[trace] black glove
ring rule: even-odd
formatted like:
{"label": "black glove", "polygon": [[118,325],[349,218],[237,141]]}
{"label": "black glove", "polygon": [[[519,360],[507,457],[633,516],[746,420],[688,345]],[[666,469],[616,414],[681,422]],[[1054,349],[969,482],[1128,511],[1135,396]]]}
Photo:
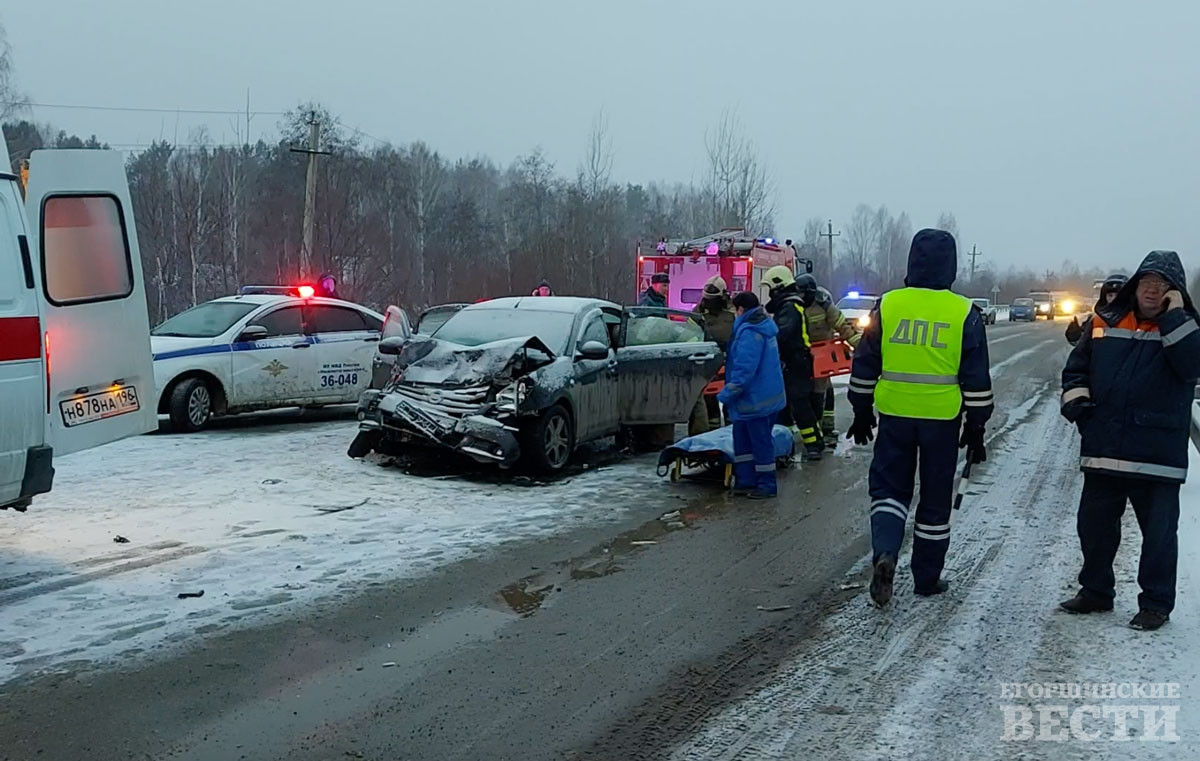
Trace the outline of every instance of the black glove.
{"label": "black glove", "polygon": [[876,420],[874,414],[869,411],[864,412],[856,412],[854,420],[847,433],[846,439],[853,439],[856,444],[864,446],[868,444],[873,440],[874,436],[873,430],[876,426]]}
{"label": "black glove", "polygon": [[966,448],[968,460],[973,464],[985,463],[987,458],[984,439],[985,435],[985,426],[973,425],[967,425],[963,430],[959,445]]}

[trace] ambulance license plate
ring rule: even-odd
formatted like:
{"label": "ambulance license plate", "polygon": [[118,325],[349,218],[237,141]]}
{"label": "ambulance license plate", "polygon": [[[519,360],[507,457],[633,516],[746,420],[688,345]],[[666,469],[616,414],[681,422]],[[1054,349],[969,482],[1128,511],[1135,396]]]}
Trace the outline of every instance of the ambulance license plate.
{"label": "ambulance license plate", "polygon": [[141,406],[134,386],[122,386],[60,402],[60,410],[65,427],[72,427],[138,411]]}

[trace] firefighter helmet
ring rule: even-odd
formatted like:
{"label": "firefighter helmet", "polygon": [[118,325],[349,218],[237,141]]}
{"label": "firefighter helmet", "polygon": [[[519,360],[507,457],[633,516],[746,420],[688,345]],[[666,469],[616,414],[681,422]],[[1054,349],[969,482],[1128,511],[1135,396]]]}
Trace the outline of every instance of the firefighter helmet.
{"label": "firefighter helmet", "polygon": [[772,291],[779,288],[794,284],[796,281],[792,271],[784,265],[778,265],[769,269],[765,274],[762,284],[768,287]]}

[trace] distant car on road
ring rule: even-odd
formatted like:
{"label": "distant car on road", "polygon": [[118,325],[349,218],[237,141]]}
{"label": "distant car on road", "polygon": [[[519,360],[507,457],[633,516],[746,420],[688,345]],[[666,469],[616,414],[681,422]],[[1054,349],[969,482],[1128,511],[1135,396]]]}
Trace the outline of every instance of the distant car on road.
{"label": "distant car on road", "polygon": [[432,335],[385,339],[378,348],[395,357],[394,371],[382,390],[366,390],[359,402],[360,431],[348,454],[358,458],[372,451],[394,451],[412,445],[441,446],[483,462],[509,468],[521,460],[536,471],[561,471],[579,444],[615,434],[624,427],[653,426],[684,422],[724,359],[715,342],[707,340],[702,320],[692,313],[655,308],[623,307],[597,299],[553,297],[519,297],[497,299],[462,308]]}
{"label": "distant car on road", "polygon": [[380,339],[383,316],[365,307],[341,300],[290,295],[287,288],[249,287],[237,296],[221,298],[201,304],[168,319],[150,332],[159,413],[169,415],[174,431],[195,432],[205,428],[214,416],[286,407],[312,407],[355,402],[371,382],[371,358]]}
{"label": "distant car on road", "polygon": [[973,305],[980,309],[983,316],[985,325],[995,325],[997,317],[997,310],[990,300],[985,298],[975,298],[971,300]]}
{"label": "distant car on road", "polygon": [[1035,318],[1045,318],[1048,320],[1053,320],[1056,313],[1056,300],[1053,294],[1049,292],[1031,292],[1030,297],[1035,305]]}
{"label": "distant car on road", "polygon": [[870,324],[870,314],[878,302],[880,296],[873,294],[864,294],[853,291],[838,301],[836,306],[846,319],[854,323],[859,330],[865,330]]}
{"label": "distant car on road", "polygon": [[1037,317],[1037,308],[1034,300],[1030,298],[1019,298],[1014,300],[1009,310],[1009,322],[1022,321],[1035,321]]}

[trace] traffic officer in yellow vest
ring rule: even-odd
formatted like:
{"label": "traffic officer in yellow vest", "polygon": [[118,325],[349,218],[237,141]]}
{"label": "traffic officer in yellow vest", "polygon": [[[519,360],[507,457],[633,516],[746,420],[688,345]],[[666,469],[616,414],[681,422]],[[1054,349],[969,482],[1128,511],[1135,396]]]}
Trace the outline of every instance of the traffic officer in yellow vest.
{"label": "traffic officer in yellow vest", "polygon": [[916,512],[911,567],[916,594],[927,597],[945,592],[949,586],[941,577],[949,541],[958,448],[965,447],[972,463],[985,462],[984,428],[993,411],[989,357],[982,315],[968,299],[950,291],[958,270],[955,239],[943,230],[923,229],[913,237],[904,288],[885,293],[876,308],[855,353],[848,395],[856,415],[847,437],[864,446],[872,440],[876,423],[872,405],[879,410],[878,436],[869,477],[874,572],[869,594],[879,607],[891,600],[896,564],[914,494],[914,480],[919,460],[921,493]]}
{"label": "traffic officer in yellow vest", "polygon": [[[861,334],[852,322],[846,319],[834,302],[832,295],[827,289],[817,286],[816,301],[805,309],[809,337],[812,343],[827,342],[838,336],[852,347],[857,347]],[[826,447],[833,449],[837,442],[837,433],[835,429],[835,398],[832,384],[829,378],[814,378],[813,396],[819,409],[814,410],[820,420],[820,425]]]}

